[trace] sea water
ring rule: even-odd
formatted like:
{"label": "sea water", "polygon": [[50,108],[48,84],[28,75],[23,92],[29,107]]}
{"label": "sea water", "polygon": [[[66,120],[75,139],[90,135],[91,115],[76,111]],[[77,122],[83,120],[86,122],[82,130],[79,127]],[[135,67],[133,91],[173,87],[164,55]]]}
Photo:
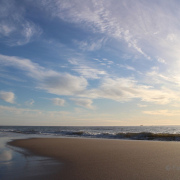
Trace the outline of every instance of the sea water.
{"label": "sea water", "polygon": [[69,126],[10,126],[0,126],[0,180],[15,179],[44,179],[53,173],[55,169],[64,166],[61,163],[49,158],[30,155],[22,149],[15,148],[7,145],[7,142],[11,141],[15,139],[21,139],[39,137],[69,137],[92,138],[122,139],[139,140],[152,140],[175,141],[180,141],[180,126],[92,126],[90,127],[76,126],[71,127]]}
{"label": "sea water", "polygon": [[180,126],[0,126],[0,133],[7,132],[22,134],[40,135],[44,137],[48,136],[52,136],[56,137],[60,136],[71,137],[75,137],[96,138],[121,139],[142,140],[153,140],[174,141],[180,141]]}

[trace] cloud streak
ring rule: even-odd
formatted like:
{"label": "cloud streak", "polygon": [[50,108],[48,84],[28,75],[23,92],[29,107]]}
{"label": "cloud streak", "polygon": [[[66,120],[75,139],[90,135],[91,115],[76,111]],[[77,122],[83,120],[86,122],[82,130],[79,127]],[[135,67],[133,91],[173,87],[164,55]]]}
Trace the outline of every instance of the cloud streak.
{"label": "cloud streak", "polygon": [[95,40],[91,39],[88,41],[80,41],[74,40],[74,43],[78,45],[80,49],[82,49],[84,51],[95,51],[100,49],[105,42],[104,38],[103,38],[99,40]]}
{"label": "cloud streak", "polygon": [[91,99],[79,98],[72,98],[70,99],[76,103],[76,105],[84,107],[88,109],[95,109],[94,105],[93,107],[92,105],[93,101]]}
{"label": "cloud streak", "polygon": [[144,114],[152,115],[167,116],[179,116],[180,115],[180,111],[178,110],[169,110],[165,109],[167,110],[162,110],[148,111],[143,111]]}

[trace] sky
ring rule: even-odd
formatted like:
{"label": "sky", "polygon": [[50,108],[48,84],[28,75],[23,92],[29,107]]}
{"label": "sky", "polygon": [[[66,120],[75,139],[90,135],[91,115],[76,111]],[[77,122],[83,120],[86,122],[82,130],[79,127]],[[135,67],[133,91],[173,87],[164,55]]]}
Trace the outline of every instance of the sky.
{"label": "sky", "polygon": [[0,125],[29,125],[62,126],[128,126],[151,125],[180,125],[180,25],[179,21],[180,15],[180,0],[174,0],[118,0],[37,0],[0,0]]}

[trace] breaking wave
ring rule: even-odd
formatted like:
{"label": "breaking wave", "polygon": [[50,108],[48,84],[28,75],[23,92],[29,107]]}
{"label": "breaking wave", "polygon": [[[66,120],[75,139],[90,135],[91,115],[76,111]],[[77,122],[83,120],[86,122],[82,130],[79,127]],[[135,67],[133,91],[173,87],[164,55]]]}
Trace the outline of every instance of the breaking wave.
{"label": "breaking wave", "polygon": [[180,134],[161,133],[143,132],[139,132],[135,133],[131,132],[120,132],[116,133],[104,132],[98,132],[82,131],[64,130],[49,131],[45,129],[37,130],[33,129],[29,129],[25,128],[26,129],[0,129],[0,132],[10,132],[28,134],[33,134],[50,135],[59,136],[76,137],[97,138],[116,139],[120,139],[139,140],[151,140],[170,141],[180,141]]}

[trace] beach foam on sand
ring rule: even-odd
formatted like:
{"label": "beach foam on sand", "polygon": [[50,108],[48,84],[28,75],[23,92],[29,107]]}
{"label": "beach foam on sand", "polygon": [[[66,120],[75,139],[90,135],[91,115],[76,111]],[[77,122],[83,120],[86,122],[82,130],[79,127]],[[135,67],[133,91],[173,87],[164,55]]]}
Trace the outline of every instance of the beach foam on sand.
{"label": "beach foam on sand", "polygon": [[24,148],[37,155],[52,157],[64,163],[62,170],[54,174],[54,179],[71,180],[69,179],[78,180],[112,180],[116,179],[121,180],[147,180],[151,179],[156,180],[176,180],[180,179],[180,142],[172,142],[150,141],[117,140],[100,139],[66,138],[32,138],[34,139],[15,140],[9,143],[10,145],[18,147]]}

